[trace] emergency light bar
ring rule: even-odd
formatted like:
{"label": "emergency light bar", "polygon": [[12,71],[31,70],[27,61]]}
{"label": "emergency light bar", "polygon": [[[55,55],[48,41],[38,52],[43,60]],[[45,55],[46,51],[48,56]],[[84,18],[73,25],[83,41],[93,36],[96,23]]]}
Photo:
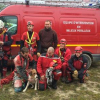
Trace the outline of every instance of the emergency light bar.
{"label": "emergency light bar", "polygon": [[46,6],[57,6],[72,7],[94,7],[92,8],[97,7],[100,5],[100,3],[99,5],[100,0],[0,0],[0,3],[17,4],[21,4],[32,5],[32,4],[35,5],[39,5],[43,6],[41,5]]}

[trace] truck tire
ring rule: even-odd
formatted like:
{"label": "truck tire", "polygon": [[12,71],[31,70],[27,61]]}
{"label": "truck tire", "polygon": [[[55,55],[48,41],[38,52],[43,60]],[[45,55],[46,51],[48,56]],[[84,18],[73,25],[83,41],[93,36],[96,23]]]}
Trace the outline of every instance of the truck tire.
{"label": "truck tire", "polygon": [[91,57],[87,54],[83,54],[86,58],[88,62],[87,65],[87,69],[89,69],[92,63],[92,61]]}

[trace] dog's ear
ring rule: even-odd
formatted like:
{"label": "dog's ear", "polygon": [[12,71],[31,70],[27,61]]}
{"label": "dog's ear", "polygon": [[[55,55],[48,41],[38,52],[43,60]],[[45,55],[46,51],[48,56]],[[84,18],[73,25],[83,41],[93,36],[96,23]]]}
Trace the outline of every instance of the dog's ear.
{"label": "dog's ear", "polygon": [[29,72],[30,76],[32,76],[32,71]]}
{"label": "dog's ear", "polygon": [[37,73],[35,68],[34,70],[33,68],[32,73],[36,73],[35,74]]}

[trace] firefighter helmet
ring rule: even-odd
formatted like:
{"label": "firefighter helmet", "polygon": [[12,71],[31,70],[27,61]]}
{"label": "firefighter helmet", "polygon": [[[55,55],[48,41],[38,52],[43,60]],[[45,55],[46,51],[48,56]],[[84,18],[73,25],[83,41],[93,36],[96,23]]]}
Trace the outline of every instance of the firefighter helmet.
{"label": "firefighter helmet", "polygon": [[0,28],[3,28],[4,27],[4,23],[1,19],[0,21]]}
{"label": "firefighter helmet", "polygon": [[34,23],[31,21],[29,21],[28,20],[27,25],[33,25],[34,27]]}
{"label": "firefighter helmet", "polygon": [[62,39],[61,38],[60,43],[65,44],[67,43],[66,39]]}
{"label": "firefighter helmet", "polygon": [[81,53],[83,49],[82,48],[81,46],[77,46],[75,49],[75,53]]}

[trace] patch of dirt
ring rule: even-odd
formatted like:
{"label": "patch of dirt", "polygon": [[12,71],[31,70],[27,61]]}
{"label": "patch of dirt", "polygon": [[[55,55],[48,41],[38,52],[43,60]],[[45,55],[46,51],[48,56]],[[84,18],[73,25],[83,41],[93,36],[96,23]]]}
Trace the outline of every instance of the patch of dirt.
{"label": "patch of dirt", "polygon": [[30,100],[39,100],[39,97],[34,97]]}
{"label": "patch of dirt", "polygon": [[38,93],[35,93],[35,97],[33,93],[32,100],[39,100],[39,98],[40,98]]}
{"label": "patch of dirt", "polygon": [[76,88],[76,91],[80,91],[82,87],[84,87],[86,91],[89,91],[94,93],[95,94],[100,94],[100,92],[97,86],[98,85],[100,84],[97,82],[89,81],[88,80],[86,84],[84,84],[86,83],[82,84],[82,86]]}
{"label": "patch of dirt", "polygon": [[8,90],[11,95],[14,95],[15,93],[13,88],[9,88]]}
{"label": "patch of dirt", "polygon": [[91,85],[92,83],[92,85],[96,85],[100,84],[99,82],[89,81],[91,80],[87,81],[87,84]]}
{"label": "patch of dirt", "polygon": [[6,89],[4,88],[2,88],[3,93]]}
{"label": "patch of dirt", "polygon": [[30,94],[26,92],[22,92],[22,94],[28,97],[30,97]]}
{"label": "patch of dirt", "polygon": [[59,96],[60,100],[64,98],[64,99],[67,98],[66,100],[71,97],[69,96],[77,93],[75,93],[75,92],[71,90],[69,91],[70,90],[63,91],[58,88],[56,92],[55,91],[55,96]]}

